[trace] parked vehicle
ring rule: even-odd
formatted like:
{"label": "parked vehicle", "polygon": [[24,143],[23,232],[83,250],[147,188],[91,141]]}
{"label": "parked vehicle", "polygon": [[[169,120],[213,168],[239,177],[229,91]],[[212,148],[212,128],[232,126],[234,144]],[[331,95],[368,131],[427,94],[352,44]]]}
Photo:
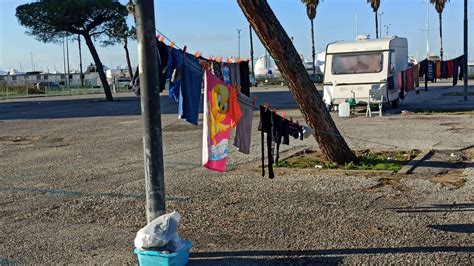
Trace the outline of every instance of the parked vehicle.
{"label": "parked vehicle", "polygon": [[253,75],[249,75],[250,82],[250,86],[253,87],[257,87],[258,85],[258,84],[254,76]]}
{"label": "parked vehicle", "polygon": [[59,89],[60,87],[60,85],[58,83],[45,81],[42,81],[35,84],[35,85],[38,90],[44,91],[46,89],[50,90],[53,89]]}
{"label": "parked vehicle", "polygon": [[393,88],[389,89],[387,85],[387,78],[395,74],[400,71],[406,70],[408,66],[408,48],[407,39],[395,36],[378,39],[361,39],[354,41],[340,41],[329,44],[326,49],[326,59],[324,80],[323,84],[324,88],[324,92],[323,99],[327,106],[337,105],[351,98],[355,98],[357,103],[378,103],[382,101],[384,103],[390,103],[394,107],[398,106],[399,100],[399,90],[396,81]]}

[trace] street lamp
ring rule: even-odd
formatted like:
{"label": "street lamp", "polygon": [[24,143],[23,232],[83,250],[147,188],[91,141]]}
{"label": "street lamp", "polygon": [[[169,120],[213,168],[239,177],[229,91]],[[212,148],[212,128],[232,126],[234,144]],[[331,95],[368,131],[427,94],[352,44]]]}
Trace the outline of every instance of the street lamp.
{"label": "street lamp", "polygon": [[384,26],[386,30],[386,36],[390,35],[389,34],[389,27],[392,25],[390,24],[386,25],[384,25]]}
{"label": "street lamp", "polygon": [[379,15],[378,13],[379,17],[379,28],[380,38],[382,38],[382,16],[384,13],[385,12],[381,12]]}
{"label": "street lamp", "polygon": [[241,29],[236,29],[238,36],[238,56],[240,59],[240,35]]}

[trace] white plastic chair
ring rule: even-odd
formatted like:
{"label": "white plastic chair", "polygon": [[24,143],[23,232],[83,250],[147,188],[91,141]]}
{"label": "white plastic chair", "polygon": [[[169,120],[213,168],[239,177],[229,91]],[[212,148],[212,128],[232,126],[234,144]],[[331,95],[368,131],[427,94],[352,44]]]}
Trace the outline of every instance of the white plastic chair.
{"label": "white plastic chair", "polygon": [[[369,94],[367,104],[366,117],[372,117],[372,113],[377,114],[381,117],[382,117],[383,111],[383,107],[384,97],[380,89],[372,89],[370,91],[369,89]],[[377,104],[378,104],[378,111],[372,111],[371,108],[371,99],[375,99]],[[379,99],[381,100],[376,100]]]}

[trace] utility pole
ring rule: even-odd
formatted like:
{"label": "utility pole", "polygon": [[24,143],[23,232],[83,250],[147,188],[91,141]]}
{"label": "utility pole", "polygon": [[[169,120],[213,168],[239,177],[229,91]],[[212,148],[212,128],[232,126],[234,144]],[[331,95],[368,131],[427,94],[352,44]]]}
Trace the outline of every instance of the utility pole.
{"label": "utility pole", "polygon": [[384,13],[385,12],[381,12],[379,15],[379,30],[380,38],[384,37],[381,35],[383,35],[382,32],[382,24],[383,26],[382,21],[382,16]]}
{"label": "utility pole", "polygon": [[70,83],[70,79],[69,72],[70,74],[69,58],[68,41],[68,37],[66,34],[66,47],[67,63],[67,86],[69,89]]}
{"label": "utility pole", "polygon": [[252,32],[252,28],[250,24],[249,25],[250,41],[250,55],[251,67],[252,75],[255,79],[254,66],[254,54],[253,45]]}
{"label": "utility pole", "polygon": [[386,25],[384,25],[384,26],[386,30],[386,36],[390,35],[389,34],[389,27],[392,25],[390,24]]}
{"label": "utility pole", "polygon": [[79,56],[79,61],[80,73],[80,77],[81,87],[85,86],[84,85],[84,78],[82,66],[82,62],[81,45],[81,38],[79,33],[78,36],[78,40]]}
{"label": "utility pole", "polygon": [[145,178],[146,192],[146,211],[147,221],[150,222],[166,212],[165,198],[163,156],[161,118],[159,86],[159,80],[157,60],[157,41],[155,35],[155,26],[154,1],[144,0],[135,0],[134,10],[138,47],[139,74],[141,91],[141,107],[144,124],[144,133],[143,137],[144,153]]}
{"label": "utility pole", "polygon": [[355,37],[356,40],[358,35],[359,35],[358,28],[358,14],[356,9],[355,16],[355,34],[356,32]]}
{"label": "utility pole", "polygon": [[62,47],[63,49],[63,72],[66,78],[66,63],[65,48],[65,37],[63,37]]}
{"label": "utility pole", "polygon": [[464,63],[464,90],[463,88],[464,96],[464,100],[467,101],[468,99],[468,73],[467,69],[468,65],[467,66],[468,58],[468,24],[467,9],[468,11],[467,4],[467,0],[464,0]]}
{"label": "utility pole", "polygon": [[238,56],[240,59],[240,35],[241,29],[236,29],[238,36]]}
{"label": "utility pole", "polygon": [[32,71],[35,71],[33,60],[33,55],[31,51],[30,53],[31,65]]}

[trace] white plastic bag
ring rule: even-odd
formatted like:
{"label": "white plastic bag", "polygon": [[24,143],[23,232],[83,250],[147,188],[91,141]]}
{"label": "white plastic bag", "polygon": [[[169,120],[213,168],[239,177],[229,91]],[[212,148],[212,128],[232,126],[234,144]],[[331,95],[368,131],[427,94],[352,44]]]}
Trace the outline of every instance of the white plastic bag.
{"label": "white plastic bag", "polygon": [[177,232],[177,228],[181,217],[179,213],[175,211],[171,213],[162,215],[158,217],[151,222],[147,225],[139,230],[134,241],[135,247],[139,249],[145,249],[161,247],[165,246],[169,242],[173,240],[174,245],[180,246],[180,243],[175,242],[181,242],[181,238],[179,236]]}

